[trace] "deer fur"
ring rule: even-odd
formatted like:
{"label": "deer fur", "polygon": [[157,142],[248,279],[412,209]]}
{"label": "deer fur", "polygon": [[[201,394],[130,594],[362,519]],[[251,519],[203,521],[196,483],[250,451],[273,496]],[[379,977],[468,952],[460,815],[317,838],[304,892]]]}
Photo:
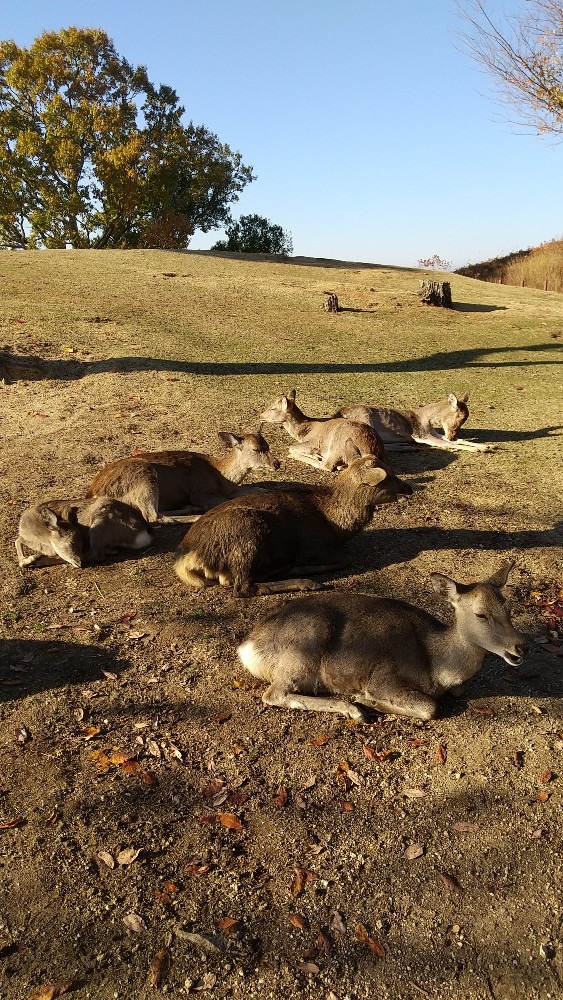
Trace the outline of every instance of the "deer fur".
{"label": "deer fur", "polygon": [[296,390],[294,389],[286,395],[280,395],[261,415],[261,419],[267,423],[281,424],[290,436],[299,442],[288,449],[290,457],[322,470],[333,471],[345,467],[346,463],[344,451],[347,441],[352,440],[360,455],[369,455],[384,459],[384,448],[379,434],[371,427],[366,427],[366,422],[353,419],[333,418],[322,418],[318,419],[306,416],[295,403]]}
{"label": "deer fur", "polygon": [[[470,392],[466,392],[459,396],[452,393],[437,402],[411,409],[399,409],[361,405],[351,405],[342,407],[334,416],[366,423],[378,433],[387,449],[392,450],[399,449],[410,443],[422,444],[437,448],[478,452],[490,452],[496,450],[493,444],[481,444],[465,440],[456,440],[457,432],[470,416],[467,404]],[[443,436],[436,432],[436,428],[443,430]]]}
{"label": "deer fur", "polygon": [[358,456],[358,449],[349,441],[346,448],[347,468],[340,472],[333,487],[320,485],[306,489],[283,492],[273,491],[232,500],[203,515],[184,537],[176,556],[175,571],[183,582],[192,587],[201,588],[217,581],[222,585],[232,585],[235,595],[246,597],[253,593],[263,594],[292,589],[315,589],[315,584],[310,580],[254,585],[256,581],[277,580],[284,575],[293,577],[308,573],[328,572],[341,566],[333,552],[369,523],[376,507],[412,493],[412,489],[374,456]]}
{"label": "deer fur", "polygon": [[[47,565],[53,562],[64,561],[77,568],[87,563],[103,561],[108,554],[119,548],[139,550],[150,545],[152,538],[146,522],[138,512],[128,505],[106,497],[96,497],[74,500],[57,500],[44,502],[23,512],[19,524],[18,534],[15,544],[19,566],[23,568],[35,564]],[[25,556],[23,546],[32,550],[32,554]]]}
{"label": "deer fur", "polygon": [[259,431],[240,435],[222,431],[218,436],[228,448],[227,454],[217,457],[191,451],[174,451],[148,452],[113,462],[98,473],[89,488],[87,496],[104,495],[119,499],[138,509],[147,522],[155,522],[163,512],[182,514],[205,511],[239,494],[238,486],[250,471],[260,469],[278,470],[280,463],[271,453],[267,442]]}
{"label": "deer fur", "polygon": [[437,715],[437,700],[448,690],[458,694],[461,685],[480,670],[486,651],[497,654],[512,666],[521,664],[525,648],[524,637],[514,629],[501,592],[513,564],[508,564],[488,579],[474,584],[461,584],[437,572],[430,577],[433,587],[454,606],[455,616],[452,624],[445,624],[423,610],[402,601],[360,594],[332,593],[302,598],[288,602],[255,627],[237,653],[246,669],[269,684],[262,698],[265,704],[287,708],[340,713],[360,721],[366,717],[362,707],[429,721]]}

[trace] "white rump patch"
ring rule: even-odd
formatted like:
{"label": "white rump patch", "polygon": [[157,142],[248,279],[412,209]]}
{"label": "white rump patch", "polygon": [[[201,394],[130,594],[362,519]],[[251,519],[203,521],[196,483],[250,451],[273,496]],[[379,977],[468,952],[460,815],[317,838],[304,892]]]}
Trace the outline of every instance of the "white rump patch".
{"label": "white rump patch", "polygon": [[255,676],[259,678],[265,678],[264,665],[262,659],[256,649],[252,640],[248,640],[239,646],[237,650],[239,658],[246,669]]}

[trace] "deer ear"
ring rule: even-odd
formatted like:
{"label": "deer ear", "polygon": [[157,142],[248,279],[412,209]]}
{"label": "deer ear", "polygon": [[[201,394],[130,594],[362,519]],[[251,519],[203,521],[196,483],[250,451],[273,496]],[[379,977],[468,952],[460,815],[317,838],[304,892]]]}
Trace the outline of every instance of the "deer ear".
{"label": "deer ear", "polygon": [[287,394],[287,398],[293,402],[295,402],[296,395],[296,391],[297,390],[293,389]]}
{"label": "deer ear", "polygon": [[515,563],[511,561],[502,566],[497,572],[490,577],[486,582],[497,588],[501,589],[506,585],[509,574]]}
{"label": "deer ear", "polygon": [[453,393],[449,393],[447,398],[449,402],[453,409],[457,409],[458,407],[458,398]]}
{"label": "deer ear", "polygon": [[458,397],[459,402],[466,403],[468,402],[470,397],[470,391],[466,391]]}
{"label": "deer ear", "polygon": [[264,426],[264,422],[261,422],[256,432],[255,432],[257,436],[262,436],[263,426]]}
{"label": "deer ear", "polygon": [[361,451],[355,444],[351,438],[348,438],[344,445],[344,456],[347,464],[350,465],[354,461],[361,456]]}
{"label": "deer ear", "polygon": [[40,511],[40,516],[42,520],[47,527],[54,528],[58,527],[59,521],[59,517],[55,511],[50,508],[46,507],[42,507]]}
{"label": "deer ear", "polygon": [[218,434],[219,439],[229,448],[233,448],[240,444],[242,440],[241,437],[231,432],[219,431]]}
{"label": "deer ear", "polygon": [[459,593],[458,584],[452,579],[440,573],[432,573],[430,578],[433,588],[450,602],[450,603],[455,604]]}

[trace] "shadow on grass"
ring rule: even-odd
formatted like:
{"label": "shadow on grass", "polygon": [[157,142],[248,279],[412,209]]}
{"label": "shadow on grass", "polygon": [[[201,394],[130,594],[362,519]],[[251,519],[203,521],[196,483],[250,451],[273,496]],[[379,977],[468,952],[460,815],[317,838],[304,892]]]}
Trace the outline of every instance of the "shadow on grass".
{"label": "shadow on grass", "polygon": [[65,686],[85,684],[104,679],[104,670],[118,675],[129,666],[128,661],[116,658],[114,654],[102,647],[58,640],[0,639],[0,702],[17,699],[43,691]]}

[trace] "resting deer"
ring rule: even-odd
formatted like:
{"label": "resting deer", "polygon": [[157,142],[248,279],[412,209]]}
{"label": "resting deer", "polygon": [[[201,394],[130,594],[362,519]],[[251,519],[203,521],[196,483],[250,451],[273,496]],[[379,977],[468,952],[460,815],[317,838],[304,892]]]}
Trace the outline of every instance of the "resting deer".
{"label": "resting deer", "polygon": [[458,694],[461,685],[480,670],[486,650],[498,655],[512,666],[521,664],[525,648],[524,637],[514,629],[501,592],[513,564],[508,564],[488,579],[474,584],[461,584],[437,572],[430,577],[434,589],[442,593],[455,609],[455,621],[447,626],[423,610],[402,601],[366,595],[335,593],[302,598],[285,604],[252,630],[247,640],[237,650],[245,669],[270,684],[262,696],[265,704],[287,708],[340,713],[360,721],[366,717],[361,705],[377,711],[428,720],[437,716],[437,699],[448,690]]}
{"label": "resting deer", "polygon": [[163,512],[182,514],[208,510],[239,494],[238,486],[250,471],[260,469],[279,469],[280,463],[271,453],[267,442],[259,431],[240,435],[229,432],[219,432],[219,437],[229,449],[226,455],[217,457],[191,451],[174,451],[148,452],[115,461],[101,470],[90,485],[88,495],[105,495],[120,499],[138,509],[149,523],[156,521]]}
{"label": "resting deer", "polygon": [[380,436],[370,427],[366,427],[366,422],[359,422],[354,419],[330,418],[308,418],[295,403],[296,389],[285,395],[281,395],[261,415],[261,419],[269,423],[280,424],[298,443],[290,447],[289,453],[291,457],[320,469],[334,471],[346,465],[344,450],[347,441],[351,440],[361,455],[371,455],[380,458],[384,458],[384,449]]}
{"label": "resting deer", "polygon": [[[45,565],[62,561],[79,569],[85,562],[100,562],[112,551],[119,548],[139,550],[147,547],[152,540],[147,524],[138,512],[126,504],[104,497],[74,500],[57,500],[44,502],[23,512],[19,524],[18,536],[15,543],[19,566],[23,568],[38,563]],[[24,556],[23,545],[32,550],[32,554]]]}
{"label": "resting deer", "polygon": [[[494,445],[477,443],[464,440],[456,440],[457,432],[466,421],[469,415],[467,404],[470,392],[457,396],[451,393],[445,399],[412,409],[399,409],[361,405],[344,406],[333,416],[366,423],[379,434],[386,448],[392,450],[399,449],[410,443],[424,444],[432,447],[453,450],[488,452],[496,450]],[[437,434],[435,428],[442,428],[444,436]]]}
{"label": "resting deer", "polygon": [[369,523],[376,507],[412,493],[412,489],[374,456],[360,456],[354,444],[349,441],[345,450],[348,467],[340,473],[333,487],[321,485],[298,491],[267,492],[230,501],[202,516],[187,532],[176,555],[175,571],[186,584],[200,589],[217,581],[224,586],[232,585],[235,595],[246,597],[253,593],[263,594],[289,590],[319,589],[312,580],[298,580],[254,585],[257,580],[279,580],[283,575],[292,577],[331,571],[343,565],[335,559],[334,551]]}

